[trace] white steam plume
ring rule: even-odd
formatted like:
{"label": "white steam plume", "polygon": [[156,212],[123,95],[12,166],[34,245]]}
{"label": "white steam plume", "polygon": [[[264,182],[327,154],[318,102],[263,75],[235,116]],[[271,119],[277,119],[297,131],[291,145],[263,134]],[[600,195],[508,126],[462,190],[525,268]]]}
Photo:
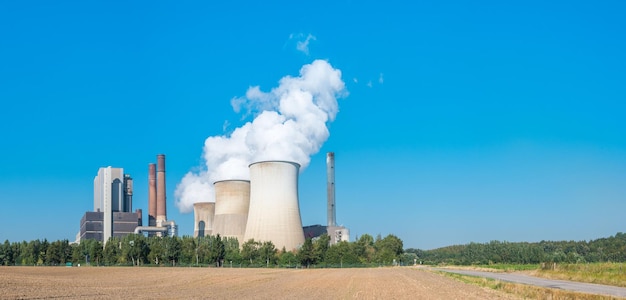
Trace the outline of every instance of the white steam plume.
{"label": "white steam plume", "polygon": [[279,86],[266,93],[257,86],[248,88],[245,97],[232,99],[231,103],[236,113],[245,108],[247,114],[251,113],[256,116],[253,121],[245,123],[230,134],[210,137],[205,140],[203,152],[204,165],[196,172],[188,172],[177,186],[175,193],[176,205],[183,214],[193,211],[193,202],[214,202],[213,182],[221,180],[236,179],[249,179],[248,165],[256,161],[271,160],[282,160],[298,162],[301,166],[301,171],[307,167],[310,161],[310,156],[318,152],[330,135],[326,124],[333,121],[338,111],[337,98],[347,95],[344,83],[341,78],[341,71],[332,67],[326,60],[316,60],[310,64],[302,66],[299,77],[285,76],[279,82]]}

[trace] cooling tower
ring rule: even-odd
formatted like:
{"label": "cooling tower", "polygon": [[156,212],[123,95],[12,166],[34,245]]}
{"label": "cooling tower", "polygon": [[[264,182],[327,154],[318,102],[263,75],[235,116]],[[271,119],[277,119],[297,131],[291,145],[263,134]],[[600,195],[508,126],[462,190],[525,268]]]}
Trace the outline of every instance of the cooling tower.
{"label": "cooling tower", "polygon": [[215,203],[209,202],[200,202],[198,203],[194,203],[194,237],[202,237],[212,235],[213,222],[215,213]]}
{"label": "cooling tower", "polygon": [[156,202],[157,200],[156,211],[156,220],[157,226],[160,226],[163,221],[164,223],[167,219],[166,212],[166,204],[165,171],[165,155],[160,153],[157,157],[157,168],[156,173],[157,187]]}
{"label": "cooling tower", "polygon": [[304,235],[299,208],[298,193],[298,174],[300,165],[294,162],[278,161],[265,161],[250,164],[250,203],[248,219],[245,232],[244,240],[254,239],[256,241],[271,241],[278,250],[284,248],[288,251],[296,248],[304,243]]}
{"label": "cooling tower", "polygon": [[244,180],[227,180],[214,182],[215,192],[215,214],[213,222],[213,230],[212,235],[218,234],[222,237],[234,237],[238,239],[240,245],[244,244],[244,235],[248,218],[250,198],[250,181]]}
{"label": "cooling tower", "polygon": [[157,199],[156,197],[157,193],[156,184],[156,164],[150,162],[149,167],[149,184],[148,197],[149,201],[148,206],[148,226],[156,226],[157,203]]}

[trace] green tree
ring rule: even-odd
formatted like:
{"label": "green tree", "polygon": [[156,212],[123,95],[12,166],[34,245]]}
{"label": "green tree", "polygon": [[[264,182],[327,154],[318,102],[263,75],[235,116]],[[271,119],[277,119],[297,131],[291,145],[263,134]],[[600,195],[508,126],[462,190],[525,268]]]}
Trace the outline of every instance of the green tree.
{"label": "green tree", "polygon": [[304,243],[298,252],[298,259],[300,263],[301,263],[304,268],[305,265],[308,269],[309,268],[311,264],[315,264],[316,262],[316,255],[313,246],[311,238],[306,238]]}
{"label": "green tree", "polygon": [[45,251],[47,251],[47,241],[44,239],[45,243],[38,239],[28,242],[24,241],[22,244],[23,251],[22,260],[22,264],[27,265],[39,265],[43,264],[45,256]]}
{"label": "green tree", "polygon": [[148,246],[149,250],[148,255],[148,260],[151,264],[160,265],[164,260],[168,260],[165,257],[165,248],[163,238],[154,236],[148,239]]}
{"label": "green tree", "polygon": [[278,262],[280,266],[285,267],[290,267],[297,263],[298,262],[297,257],[295,253],[291,251],[287,252],[284,246],[283,249],[279,252],[278,257]]}
{"label": "green tree", "polygon": [[7,240],[6,239],[2,245],[0,245],[0,265],[6,265],[4,266],[13,265],[14,263],[14,256],[12,244]]}
{"label": "green tree", "polygon": [[45,239],[39,243],[39,245],[37,253],[35,253],[35,258],[37,266],[38,265],[43,265],[45,264],[47,260],[46,256],[47,250],[50,244],[47,239]]}
{"label": "green tree", "polygon": [[391,234],[382,239],[378,239],[374,244],[374,248],[376,249],[376,262],[384,264],[391,264],[394,260],[397,261],[399,257],[403,252],[403,243],[401,239],[394,235]]}
{"label": "green tree", "polygon": [[196,253],[197,245],[196,241],[197,240],[192,237],[188,236],[183,236],[181,242],[181,252],[180,263],[183,264],[189,264],[196,263]]}
{"label": "green tree", "polygon": [[214,245],[215,261],[217,267],[222,267],[223,265],[224,258],[226,253],[226,249],[223,241],[219,234],[217,234]]}
{"label": "green tree", "polygon": [[260,263],[259,262],[260,254],[259,249],[261,245],[261,243],[254,240],[255,239],[250,239],[242,245],[241,254],[242,260],[246,262],[246,265],[251,265]]}
{"label": "green tree", "polygon": [[406,252],[400,255],[400,263],[405,266],[413,265],[419,262],[416,260],[418,259],[417,255],[414,253]]}
{"label": "green tree", "polygon": [[147,259],[148,253],[149,251],[147,243],[144,236],[140,234],[128,234],[122,238],[121,245],[121,252],[122,260],[133,263],[131,265],[137,266],[144,263]]}
{"label": "green tree", "polygon": [[99,266],[103,259],[103,246],[101,242],[97,240],[93,239],[91,239],[85,246],[85,248],[86,252],[90,259],[90,264],[94,264],[97,266]]}
{"label": "green tree", "polygon": [[105,244],[103,252],[103,260],[106,265],[113,265],[117,264],[119,260],[121,255],[120,244],[120,239],[116,237],[111,237],[107,243]]}
{"label": "green tree", "polygon": [[206,237],[198,237],[197,240],[196,259],[197,263],[202,264],[207,264],[211,262],[212,262],[211,253],[211,249],[212,237],[208,236],[204,236]]}
{"label": "green tree", "polygon": [[230,238],[224,238],[223,240],[225,247],[225,256],[224,258],[226,262],[237,264],[240,264],[242,259],[241,256],[239,247],[239,243],[237,239],[233,237],[228,237]]}
{"label": "green tree", "polygon": [[77,245],[78,246],[73,247],[72,251],[71,260],[74,264],[78,264],[83,263],[84,265],[85,255],[84,253],[83,255],[83,250],[84,246],[82,246],[83,242],[81,240],[81,244]]}
{"label": "green tree", "polygon": [[316,261],[320,262],[324,262],[325,260],[326,253],[330,245],[330,237],[325,233],[321,235],[314,241],[313,247],[314,245],[314,252],[316,257]]}
{"label": "green tree", "polygon": [[261,247],[259,249],[260,259],[262,259],[265,263],[268,268],[270,264],[273,265],[276,263],[276,259],[277,251],[274,245],[271,241],[267,241],[262,243]]}
{"label": "green tree", "polygon": [[371,235],[367,234],[362,234],[359,238],[353,245],[354,249],[354,253],[358,258],[361,263],[368,264],[373,262],[376,251],[374,247],[374,239]]}
{"label": "green tree", "polygon": [[46,259],[45,264],[55,266],[61,264],[62,259],[63,261],[62,255],[62,251],[60,243],[57,241],[50,243],[46,250],[46,256],[45,254]]}
{"label": "green tree", "polygon": [[15,243],[11,243],[11,247],[13,256],[13,262],[10,264],[15,265],[21,264],[22,258],[22,243],[14,242]]}
{"label": "green tree", "polygon": [[177,261],[179,260],[181,253],[181,248],[182,248],[180,239],[177,237],[173,237],[165,236],[167,237],[163,237],[164,245],[164,253],[167,260],[168,261],[173,265],[171,266],[175,266]]}
{"label": "green tree", "polygon": [[360,262],[358,257],[355,252],[355,247],[356,243],[351,243],[343,241],[330,246],[326,253],[326,263],[337,266],[342,267],[345,265],[352,265],[357,264]]}

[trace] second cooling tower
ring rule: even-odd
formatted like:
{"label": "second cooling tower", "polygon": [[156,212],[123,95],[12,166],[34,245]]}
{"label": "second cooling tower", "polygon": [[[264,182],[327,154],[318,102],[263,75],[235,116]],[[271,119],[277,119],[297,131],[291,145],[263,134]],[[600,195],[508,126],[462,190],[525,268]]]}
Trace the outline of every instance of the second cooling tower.
{"label": "second cooling tower", "polygon": [[208,236],[213,234],[213,223],[215,212],[215,203],[209,202],[199,202],[193,204],[194,212],[194,237],[203,237]]}
{"label": "second cooling tower", "polygon": [[[272,241],[277,250],[284,248],[288,251],[296,248],[304,243],[304,235],[299,208],[298,191],[298,182],[299,164],[285,161],[265,161],[250,164],[250,198],[248,218],[243,241],[251,239],[258,241]],[[240,244],[244,243],[240,239]]]}
{"label": "second cooling tower", "polygon": [[214,183],[215,191],[215,215],[213,221],[213,226],[212,235],[218,234],[222,237],[234,237],[238,239],[240,246],[244,243],[244,234],[248,217],[250,198],[250,181],[242,180],[225,180],[223,181],[218,181]]}

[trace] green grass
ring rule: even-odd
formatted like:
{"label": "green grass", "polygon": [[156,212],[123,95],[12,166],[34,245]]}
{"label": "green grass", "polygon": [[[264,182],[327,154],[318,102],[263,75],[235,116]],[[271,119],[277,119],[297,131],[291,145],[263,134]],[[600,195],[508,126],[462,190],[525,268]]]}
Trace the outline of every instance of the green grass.
{"label": "green grass", "polygon": [[564,299],[593,300],[618,299],[614,297],[599,295],[587,294],[556,289],[546,288],[514,283],[504,282],[498,280],[480,277],[444,272],[436,272],[445,276],[453,278],[462,282],[492,289],[519,296],[528,299],[553,299],[551,300]]}
{"label": "green grass", "polygon": [[544,264],[500,264],[480,265],[472,266],[475,268],[486,269],[490,269],[498,271],[507,272],[521,271],[536,276],[553,279],[557,279],[617,286],[626,287],[626,263],[589,263],[567,264],[558,264],[546,263]]}
{"label": "green grass", "polygon": [[482,268],[493,269],[502,271],[506,272],[517,271],[522,271],[537,270],[541,267],[540,266],[539,264],[491,264],[487,265],[478,265],[478,267]]}
{"label": "green grass", "polygon": [[582,263],[578,264],[556,264],[556,266],[548,265],[546,267],[538,269],[532,274],[534,275],[546,278],[558,279],[592,283],[610,285],[615,286],[626,287],[626,264],[622,263]]}

